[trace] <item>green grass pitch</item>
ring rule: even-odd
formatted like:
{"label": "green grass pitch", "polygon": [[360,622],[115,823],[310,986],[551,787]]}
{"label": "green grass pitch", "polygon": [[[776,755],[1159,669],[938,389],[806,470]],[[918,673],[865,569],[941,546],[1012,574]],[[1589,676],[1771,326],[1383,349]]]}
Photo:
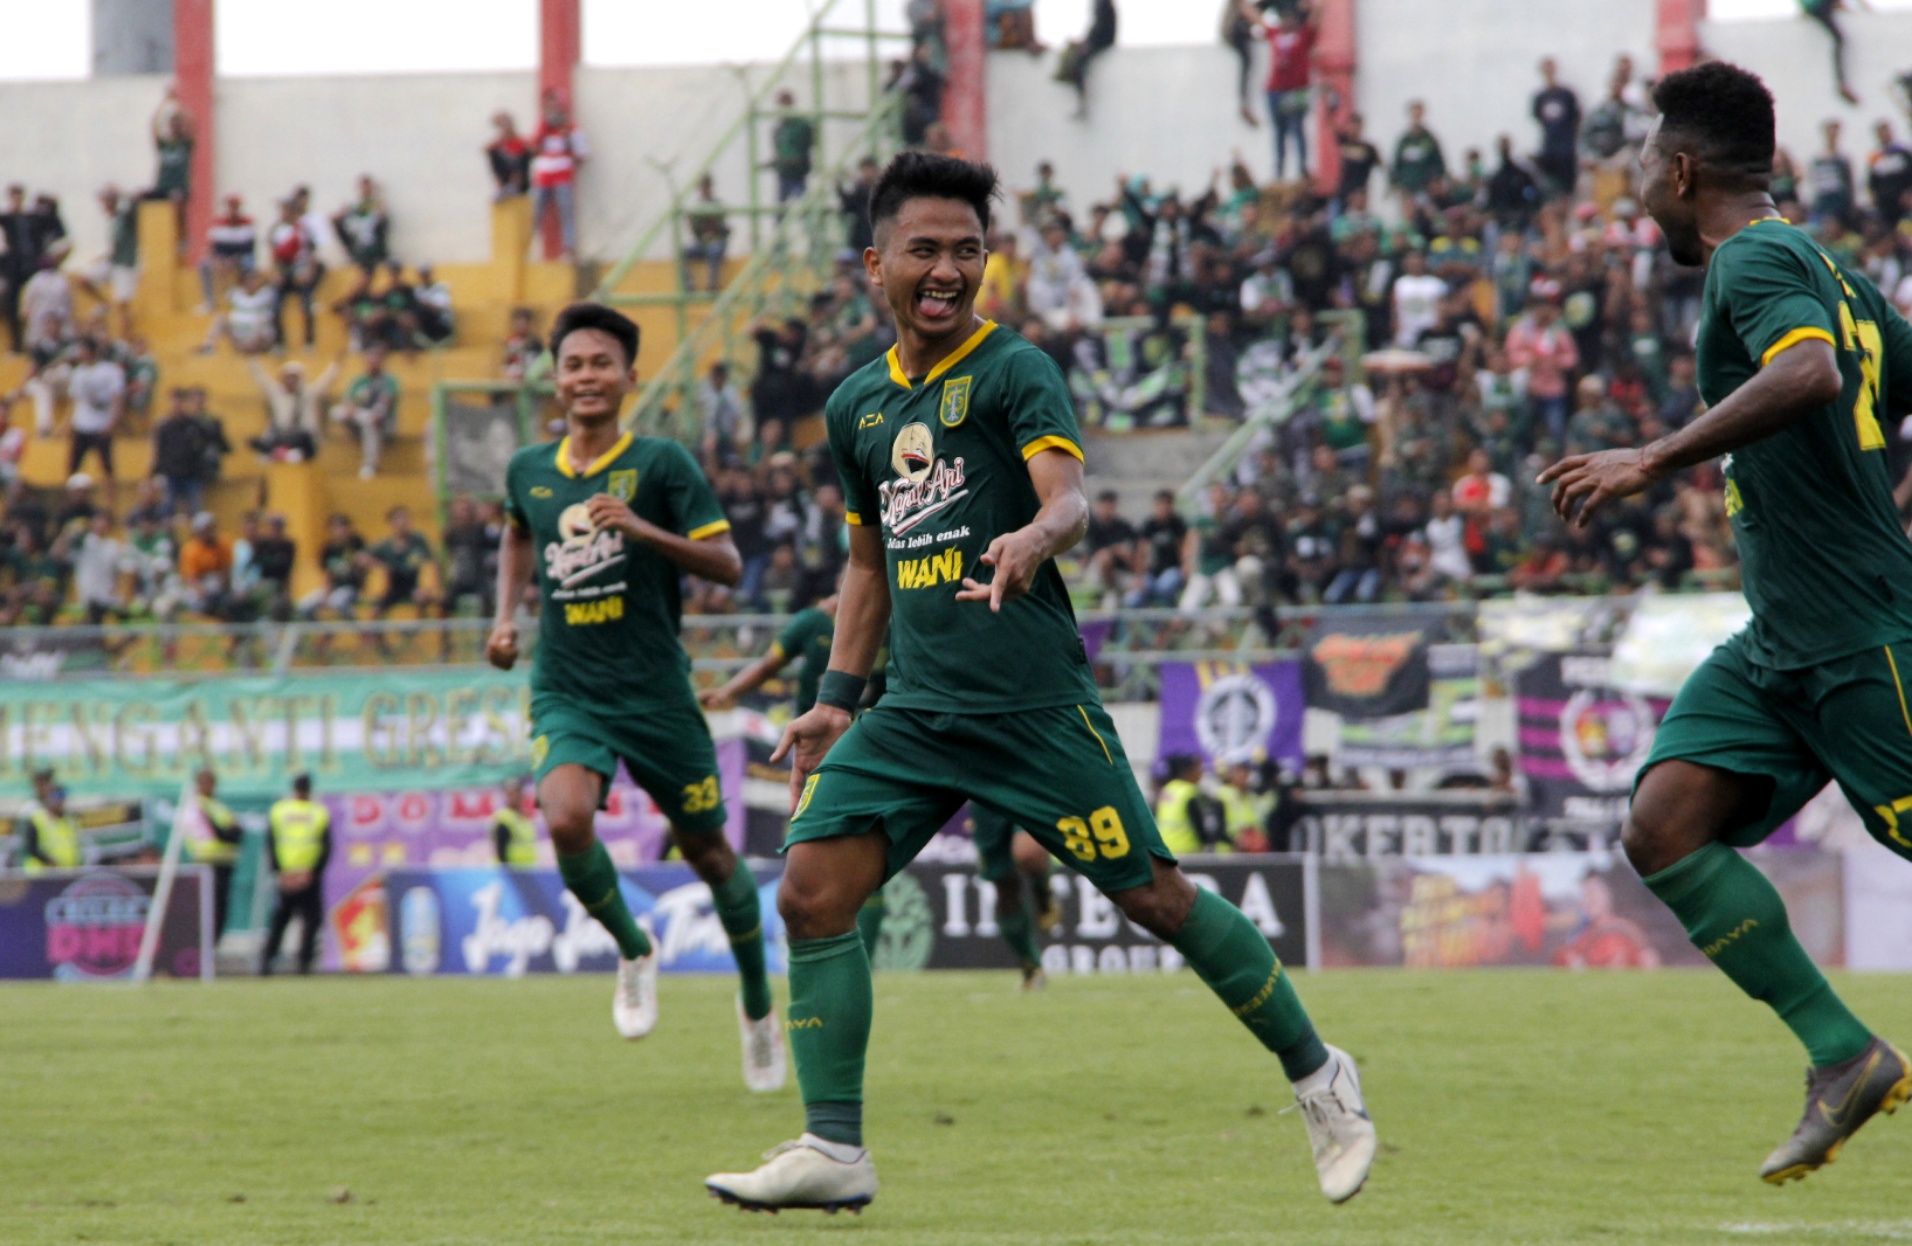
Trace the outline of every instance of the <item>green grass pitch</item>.
{"label": "green grass pitch", "polygon": [[[1279,1068],[1190,976],[1065,980],[1025,997],[1008,974],[879,975],[867,1129],[884,1187],[864,1216],[750,1216],[708,1199],[699,1181],[709,1171],[742,1167],[801,1127],[796,1091],[753,1097],[742,1089],[730,980],[666,978],[660,1030],[639,1045],[618,1041],[608,1019],[610,979],[240,981],[134,990],[37,985],[0,988],[0,1243],[30,1244],[579,1243],[1095,1244],[1138,1243],[1819,1243],[1912,1240],[1912,1117],[1875,1120],[1831,1167],[1781,1190],[1757,1181],[1756,1166],[1797,1120],[1803,1058],[1780,1024],[1713,973],[1351,972],[1304,976],[1300,986],[1325,1035],[1360,1058],[1383,1149],[1365,1192],[1342,1209],[1322,1201]],[[1912,994],[1904,977],[1841,976],[1838,987],[1882,1031],[1912,1041]]]}

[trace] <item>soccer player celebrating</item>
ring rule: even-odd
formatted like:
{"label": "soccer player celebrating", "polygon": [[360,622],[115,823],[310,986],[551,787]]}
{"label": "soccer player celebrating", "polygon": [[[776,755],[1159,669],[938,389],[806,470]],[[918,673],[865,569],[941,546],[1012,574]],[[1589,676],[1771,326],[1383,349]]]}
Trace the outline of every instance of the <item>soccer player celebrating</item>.
{"label": "soccer player celebrating", "polygon": [[[1175,946],[1222,1001],[1281,1062],[1309,1125],[1322,1191],[1339,1203],[1360,1190],[1376,1147],[1352,1059],[1321,1042],[1264,935],[1235,907],[1190,883],[1164,847],[1093,680],[1054,557],[1081,538],[1087,519],[1077,427],[1064,377],[1042,351],[974,313],[997,177],[989,166],[914,151],[897,157],[872,190],[866,270],[894,313],[898,345],[846,380],[826,405],[827,434],[851,514],[849,562],[840,592],[835,639],[816,707],[789,725],[777,755],[793,754],[793,812],[779,902],[791,943],[787,1029],[807,1115],[805,1133],[753,1172],[712,1175],[705,1183],[717,1197],[753,1210],[861,1208],[876,1194],[876,1172],[862,1137],[863,1076],[873,1008],[870,966],[855,923],[864,899],[909,862],[967,798],[1036,833],[1045,848],[1100,887],[1129,918]],[[888,625],[891,657],[887,692],[874,709],[850,718]]]}
{"label": "soccer player celebrating", "polygon": [[1759,78],[1730,64],[1709,63],[1663,77],[1653,92],[1661,117],[1642,151],[1643,199],[1678,263],[1707,267],[1697,350],[1699,386],[1710,410],[1681,430],[1645,446],[1566,458],[1543,472],[1560,515],[1583,526],[1605,502],[1641,492],[1668,474],[1725,453],[1726,509],[1735,531],[1752,622],[1699,666],[1671,705],[1636,784],[1622,844],[1647,886],[1676,913],[1693,942],[1746,993],[1770,1005],[1803,1043],[1810,1057],[1805,1114],[1791,1137],[1766,1159],[1760,1175],[1776,1185],[1821,1167],[1875,1112],[1892,1110],[1912,1093],[1912,1065],[1847,1010],[1791,932],[1780,895],[1735,849],[1761,842],[1831,779],[1837,780],[1875,838],[1903,856],[1912,856],[1912,825],[1900,826],[1912,803],[1912,726],[1902,674],[1912,649],[1912,553],[1893,501],[1882,422],[1912,408],[1912,331],[1862,275],[1844,268],[1805,233],[1782,220],[1767,190],[1775,143],[1773,101]]}
{"label": "soccer player celebrating", "polygon": [[625,1038],[642,1038],[656,1025],[658,962],[650,937],[632,916],[608,852],[594,834],[594,823],[620,759],[665,815],[683,858],[709,886],[743,978],[739,1007],[746,1084],[753,1090],[775,1090],[784,1082],[784,1052],[765,971],[765,949],[755,879],[738,861],[722,833],[726,818],[711,737],[689,682],[689,662],[678,638],[682,572],[732,586],[741,578],[741,563],[715,495],[690,455],[674,442],[620,431],[618,412],[635,383],[638,326],[609,307],[579,302],[560,312],[549,335],[557,364],[553,379],[568,433],[556,446],[532,445],[513,456],[506,475],[508,525],[501,540],[497,614],[486,652],[494,666],[509,670],[519,654],[513,614],[535,567],[541,599],[540,640],[532,667],[532,754],[540,801],[565,885],[617,941],[621,957],[612,1015]]}

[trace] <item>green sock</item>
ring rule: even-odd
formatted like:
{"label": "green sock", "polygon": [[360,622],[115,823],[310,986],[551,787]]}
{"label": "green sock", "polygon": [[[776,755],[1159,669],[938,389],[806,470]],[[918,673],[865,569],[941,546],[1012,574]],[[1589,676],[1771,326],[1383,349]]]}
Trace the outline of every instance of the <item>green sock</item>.
{"label": "green sock", "polygon": [[616,869],[603,843],[594,839],[591,847],[582,853],[572,855],[558,854],[557,859],[560,874],[568,889],[614,938],[624,959],[633,960],[649,954],[652,945],[637,924],[621,892]]}
{"label": "green sock", "polygon": [[757,1020],[769,1014],[772,1005],[771,991],[765,968],[765,945],[758,892],[753,873],[744,862],[738,861],[730,877],[712,888],[714,907],[727,934],[740,974],[743,1011],[750,1019]]}
{"label": "green sock", "polygon": [[861,1113],[864,1069],[873,1009],[870,966],[858,931],[827,938],[789,941],[789,1002],[785,1027],[806,1111],[808,1131],[827,1140],[861,1147]]}
{"label": "green sock", "polygon": [[1265,936],[1241,911],[1210,891],[1198,889],[1195,904],[1179,931],[1169,940],[1208,986],[1251,1031],[1264,1046],[1277,1055],[1289,1080],[1295,1082],[1324,1066],[1329,1056]]}
{"label": "green sock", "polygon": [[1041,959],[1035,938],[1034,923],[1022,896],[1018,894],[1013,903],[1005,907],[999,905],[996,918],[1001,935],[1017,957],[1020,965],[1025,967],[1040,964]]}
{"label": "green sock", "polygon": [[885,907],[882,890],[878,888],[869,898],[858,912],[857,923],[858,933],[868,958],[873,966],[876,950],[879,942],[885,915]]}
{"label": "green sock", "polygon": [[1715,842],[1642,881],[1675,912],[1693,943],[1745,993],[1773,1008],[1807,1048],[1813,1067],[1824,1067],[1856,1056],[1872,1038],[1870,1031],[1843,1004],[1792,933],[1781,896],[1761,872],[1731,847]]}

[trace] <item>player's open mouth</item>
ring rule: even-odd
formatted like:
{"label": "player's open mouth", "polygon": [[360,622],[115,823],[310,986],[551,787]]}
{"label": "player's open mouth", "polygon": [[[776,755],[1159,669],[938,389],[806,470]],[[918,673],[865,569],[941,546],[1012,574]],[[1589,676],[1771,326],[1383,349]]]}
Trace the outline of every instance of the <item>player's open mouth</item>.
{"label": "player's open mouth", "polygon": [[960,291],[941,292],[924,290],[919,290],[916,301],[917,313],[927,319],[937,320],[955,316],[960,298]]}

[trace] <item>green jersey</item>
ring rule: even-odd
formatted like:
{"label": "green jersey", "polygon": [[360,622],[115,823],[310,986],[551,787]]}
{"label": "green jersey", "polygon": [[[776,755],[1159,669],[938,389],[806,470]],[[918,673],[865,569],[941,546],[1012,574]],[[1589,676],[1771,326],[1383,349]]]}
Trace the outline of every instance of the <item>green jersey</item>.
{"label": "green jersey", "polygon": [[852,374],[836,390],[825,407],[829,444],[841,478],[849,523],[877,525],[885,545],[892,610],[888,685],[883,704],[907,709],[975,714],[1093,703],[1097,694],[1061,576],[1052,560],[1041,567],[1028,594],[992,614],[986,603],[956,601],[965,576],[986,583],[993,573],[979,561],[993,539],[1027,525],[1041,507],[1025,463],[1049,448],[1082,456],[1070,394],[1060,370],[1046,355],[1009,330],[986,321],[964,344],[919,379],[905,377],[895,350]]}
{"label": "green jersey", "polygon": [[678,638],[681,604],[678,568],[655,549],[618,531],[594,530],[585,508],[588,499],[601,493],[625,501],[639,518],[695,541],[727,530],[729,525],[705,477],[689,453],[673,441],[627,434],[582,472],[572,468],[567,440],[523,448],[513,456],[506,474],[507,513],[514,526],[531,537],[541,602],[540,636],[531,678],[533,692],[561,694],[604,706],[684,696],[690,664]]}
{"label": "green jersey", "polygon": [[1912,635],[1912,547],[1896,514],[1882,421],[1912,408],[1912,331],[1863,276],[1843,270],[1801,230],[1774,219],[1745,227],[1717,248],[1708,267],[1697,345],[1697,381],[1705,401],[1715,406],[1786,349],[1808,339],[1833,344],[1844,383],[1840,398],[1789,426],[1733,453],[1725,459],[1726,507],[1739,547],[1744,591],[1754,616],[1746,634],[1747,653],[1759,664],[1782,670],[1811,666]]}
{"label": "green jersey", "polygon": [[821,677],[828,666],[834,635],[835,620],[832,615],[817,607],[808,607],[794,615],[774,643],[775,651],[787,661],[801,661],[802,667],[797,677],[796,710],[800,715],[815,706]]}

